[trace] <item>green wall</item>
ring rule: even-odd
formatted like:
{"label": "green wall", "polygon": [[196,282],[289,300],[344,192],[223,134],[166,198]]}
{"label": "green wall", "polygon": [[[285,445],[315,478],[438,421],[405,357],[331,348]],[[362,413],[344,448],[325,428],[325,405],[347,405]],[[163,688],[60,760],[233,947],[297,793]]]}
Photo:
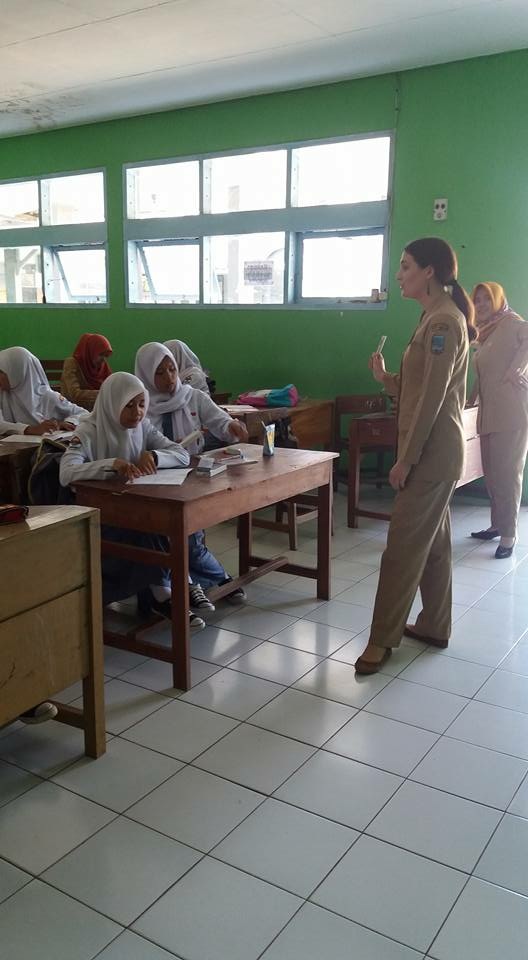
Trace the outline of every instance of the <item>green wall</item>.
{"label": "green wall", "polygon": [[[0,179],[102,166],[107,170],[110,285],[108,307],[2,307],[0,311],[0,346],[22,343],[41,356],[68,355],[81,332],[99,330],[108,335],[115,347],[114,367],[131,368],[136,347],[147,340],[178,337],[188,341],[214,372],[219,388],[233,391],[294,381],[303,395],[322,396],[373,389],[365,362],[383,332],[389,335],[385,353],[389,366],[395,367],[419,314],[415,303],[402,302],[394,277],[403,243],[415,237],[433,233],[447,238],[459,253],[461,282],[469,288],[480,279],[494,279],[505,285],[511,305],[524,315],[528,308],[528,272],[526,262],[528,120],[521,108],[521,94],[528,82],[528,50],[388,75],[0,140]],[[208,309],[125,308],[122,236],[122,164],[126,162],[395,128],[396,138],[389,297],[386,311]],[[437,224],[432,221],[433,198],[449,198],[449,220]]]}

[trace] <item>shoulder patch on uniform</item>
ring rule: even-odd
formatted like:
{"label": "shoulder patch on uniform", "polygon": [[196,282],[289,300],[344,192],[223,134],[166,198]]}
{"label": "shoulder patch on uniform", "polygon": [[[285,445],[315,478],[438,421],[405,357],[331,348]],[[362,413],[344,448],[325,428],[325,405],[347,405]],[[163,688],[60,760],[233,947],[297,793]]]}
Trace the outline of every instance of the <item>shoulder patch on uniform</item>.
{"label": "shoulder patch on uniform", "polygon": [[434,354],[440,354],[444,352],[445,342],[445,336],[442,334],[433,334],[431,341],[431,352]]}
{"label": "shoulder patch on uniform", "polygon": [[431,329],[434,331],[448,331],[449,329],[449,324],[448,324],[444,322],[436,322],[431,325]]}

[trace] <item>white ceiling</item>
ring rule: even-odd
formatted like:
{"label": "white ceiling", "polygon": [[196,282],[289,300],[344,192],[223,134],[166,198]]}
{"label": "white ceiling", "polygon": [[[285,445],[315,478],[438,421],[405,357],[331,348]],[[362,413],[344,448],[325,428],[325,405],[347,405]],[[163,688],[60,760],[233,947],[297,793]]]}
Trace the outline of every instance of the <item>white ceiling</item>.
{"label": "white ceiling", "polygon": [[168,109],[175,107],[433,64],[528,47],[528,0],[0,0],[0,136]]}

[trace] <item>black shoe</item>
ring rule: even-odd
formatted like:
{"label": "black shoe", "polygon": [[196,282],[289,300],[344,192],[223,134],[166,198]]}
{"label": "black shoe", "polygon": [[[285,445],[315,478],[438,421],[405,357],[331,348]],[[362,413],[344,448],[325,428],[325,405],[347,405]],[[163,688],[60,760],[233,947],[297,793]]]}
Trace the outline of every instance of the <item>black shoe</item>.
{"label": "black shoe", "polygon": [[215,605],[209,600],[200,584],[189,584],[189,603],[190,607],[198,611],[206,611],[215,612]]}
{"label": "black shoe", "polygon": [[496,548],[495,557],[497,559],[506,559],[511,557],[514,549],[514,544],[510,547],[504,547],[500,545]]}
{"label": "black shoe", "polygon": [[[158,601],[151,592],[150,601],[150,605],[149,612],[153,612],[167,620],[172,621],[172,615],[171,600],[168,598],[162,601]],[[191,631],[199,631],[205,628],[206,625],[204,620],[192,612],[189,612],[189,624]]]}
{"label": "black shoe", "polygon": [[[232,604],[236,605],[245,603],[247,600],[247,596],[245,592],[242,587],[237,587],[230,593],[224,596],[223,599]],[[220,582],[219,586],[222,586],[232,581],[232,577],[228,577]]]}
{"label": "black shoe", "polygon": [[490,529],[488,530],[483,530],[471,533],[471,537],[474,538],[485,541],[490,541],[497,538],[499,535],[499,531],[494,529]]}

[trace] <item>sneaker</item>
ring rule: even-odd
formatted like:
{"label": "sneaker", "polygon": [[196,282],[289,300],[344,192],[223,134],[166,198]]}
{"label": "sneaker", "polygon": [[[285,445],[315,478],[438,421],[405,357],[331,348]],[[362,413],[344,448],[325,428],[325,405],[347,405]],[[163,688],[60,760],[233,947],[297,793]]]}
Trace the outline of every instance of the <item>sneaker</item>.
{"label": "sneaker", "polygon": [[[165,619],[172,621],[172,615],[171,602],[168,598],[163,601],[158,601],[152,596],[150,609]],[[189,623],[191,631],[198,631],[204,629],[206,625],[204,619],[191,612],[189,614]]]}
{"label": "sneaker", "polygon": [[[247,602],[247,596],[245,592],[242,587],[237,587],[229,594],[225,595],[223,599],[232,604],[237,605]],[[221,586],[232,581],[232,577],[227,577],[218,585]]]}
{"label": "sneaker", "polygon": [[57,716],[58,710],[56,706],[50,702],[42,702],[33,708],[25,712],[19,716],[20,721],[26,724],[39,724],[53,719]]}
{"label": "sneaker", "polygon": [[215,606],[207,597],[201,585],[199,584],[193,584],[189,586],[189,603],[191,608],[200,611],[215,611]]}

